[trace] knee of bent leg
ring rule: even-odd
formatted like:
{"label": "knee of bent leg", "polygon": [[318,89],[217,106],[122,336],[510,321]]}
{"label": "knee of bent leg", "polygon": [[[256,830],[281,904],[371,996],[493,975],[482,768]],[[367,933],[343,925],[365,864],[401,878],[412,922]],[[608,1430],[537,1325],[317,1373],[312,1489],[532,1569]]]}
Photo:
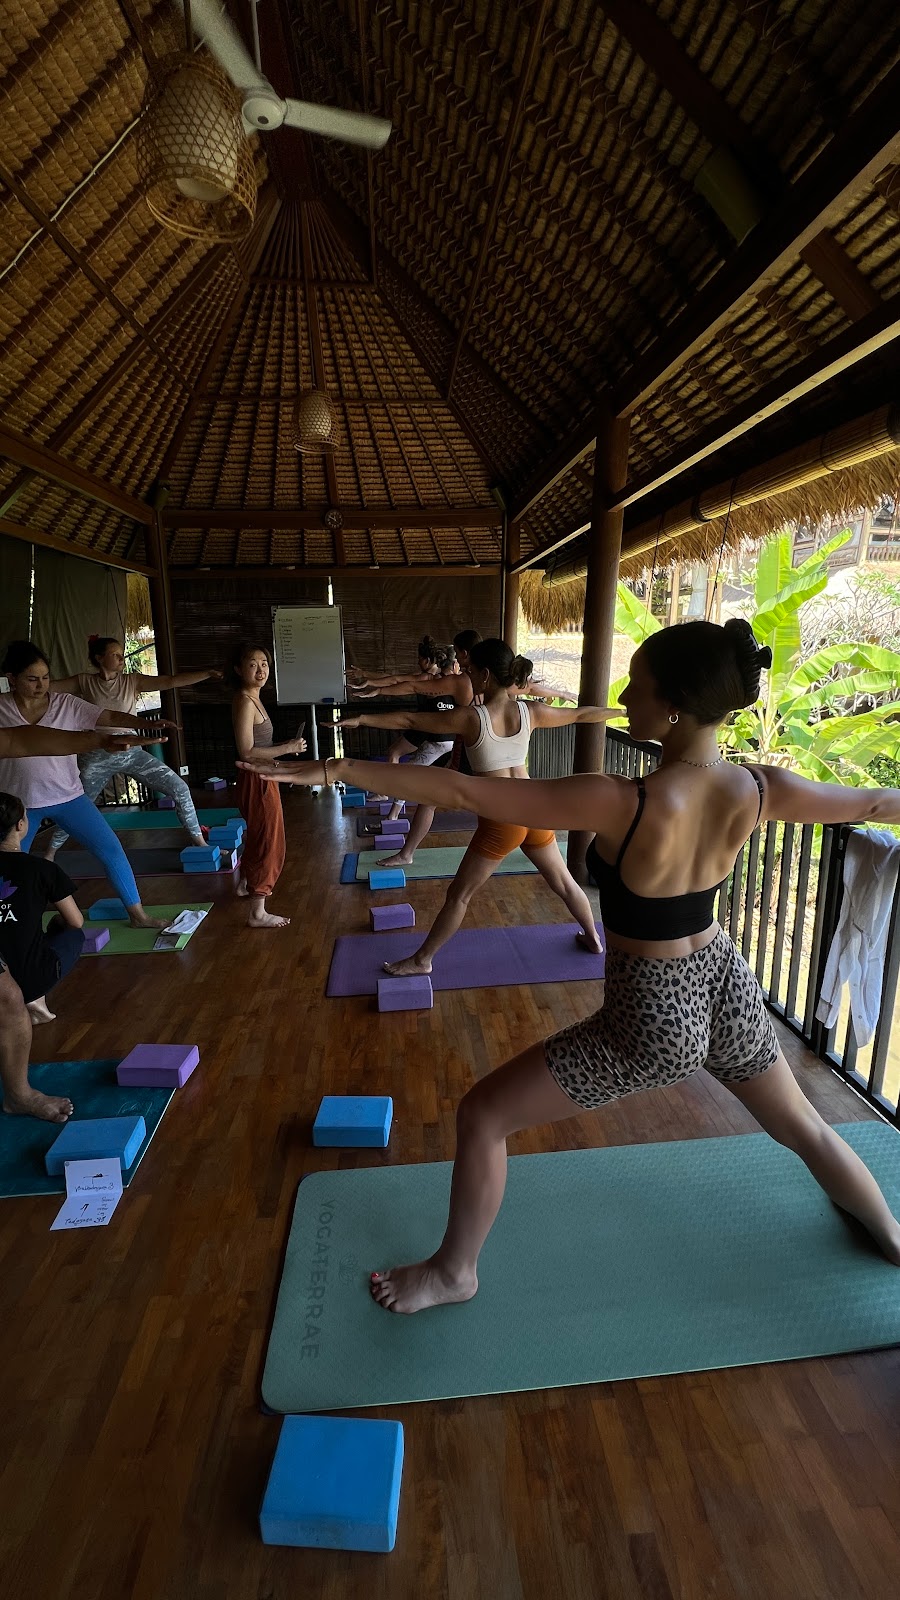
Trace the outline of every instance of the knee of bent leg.
{"label": "knee of bent leg", "polygon": [[508,1131],[491,1090],[489,1078],[478,1083],[469,1090],[458,1105],[456,1116],[457,1138],[475,1135],[505,1136]]}

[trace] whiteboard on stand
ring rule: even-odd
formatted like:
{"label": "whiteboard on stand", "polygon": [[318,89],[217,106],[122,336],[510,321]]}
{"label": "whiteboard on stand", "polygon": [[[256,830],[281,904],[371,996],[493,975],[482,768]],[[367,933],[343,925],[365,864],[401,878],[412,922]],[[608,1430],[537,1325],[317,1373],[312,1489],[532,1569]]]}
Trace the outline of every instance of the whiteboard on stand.
{"label": "whiteboard on stand", "polygon": [[345,700],[345,679],[341,608],[337,606],[301,606],[297,607],[274,607],[273,613],[274,660],[278,704],[312,704],[325,701],[343,704]]}

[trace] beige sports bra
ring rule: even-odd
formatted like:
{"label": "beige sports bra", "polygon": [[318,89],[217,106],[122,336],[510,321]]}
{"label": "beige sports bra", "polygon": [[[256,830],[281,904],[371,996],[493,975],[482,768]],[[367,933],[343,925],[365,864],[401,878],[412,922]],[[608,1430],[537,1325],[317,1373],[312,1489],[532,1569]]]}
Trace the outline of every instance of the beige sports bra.
{"label": "beige sports bra", "polygon": [[466,745],[466,752],[473,774],[481,775],[500,770],[524,767],[528,752],[531,729],[530,708],[526,702],[519,700],[520,724],[518,732],[510,736],[497,735],[493,728],[488,710],[482,705],[472,706],[481,723],[479,735],[474,743]]}

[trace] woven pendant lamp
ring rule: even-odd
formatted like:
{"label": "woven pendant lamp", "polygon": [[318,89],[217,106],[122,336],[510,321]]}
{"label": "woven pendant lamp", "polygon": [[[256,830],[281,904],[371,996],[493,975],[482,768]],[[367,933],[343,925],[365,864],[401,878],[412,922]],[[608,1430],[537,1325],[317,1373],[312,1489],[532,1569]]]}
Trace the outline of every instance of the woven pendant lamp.
{"label": "woven pendant lamp", "polygon": [[338,415],[333,403],[324,391],[311,387],[300,393],[293,409],[292,421],[293,443],[294,449],[302,453],[323,454],[335,448],[337,444]]}
{"label": "woven pendant lamp", "polygon": [[183,53],[162,62],[159,85],[149,86],[137,138],[138,169],[145,198],[151,212],[167,229],[183,236],[227,243],[247,236],[253,224],[256,205],[256,185],[251,153],[241,122],[239,96],[219,67],[207,57]]}

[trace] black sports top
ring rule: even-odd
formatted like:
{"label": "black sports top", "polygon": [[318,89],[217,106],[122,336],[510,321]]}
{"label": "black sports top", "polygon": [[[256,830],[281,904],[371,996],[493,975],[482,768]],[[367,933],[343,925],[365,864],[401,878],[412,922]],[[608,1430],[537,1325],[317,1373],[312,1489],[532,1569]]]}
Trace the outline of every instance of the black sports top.
{"label": "black sports top", "polygon": [[[586,852],[586,865],[598,887],[602,922],[608,931],[624,937],[649,941],[670,941],[706,931],[714,921],[713,908],[721,884],[682,895],[656,898],[637,894],[624,884],[621,877],[621,863],[642,817],[646,798],[644,779],[637,779],[638,804],[635,816],[620,848],[614,866],[603,860],[596,848],[596,840],[592,840]],[[764,798],[763,784],[757,773],[748,768],[759,790],[758,822]]]}
{"label": "black sports top", "polygon": [[[456,709],[456,701],[449,697],[428,696],[416,693],[416,709],[418,713],[445,712]],[[452,742],[453,734],[443,735],[436,729],[432,731],[404,730],[403,737],[418,749],[427,743],[438,742]]]}

